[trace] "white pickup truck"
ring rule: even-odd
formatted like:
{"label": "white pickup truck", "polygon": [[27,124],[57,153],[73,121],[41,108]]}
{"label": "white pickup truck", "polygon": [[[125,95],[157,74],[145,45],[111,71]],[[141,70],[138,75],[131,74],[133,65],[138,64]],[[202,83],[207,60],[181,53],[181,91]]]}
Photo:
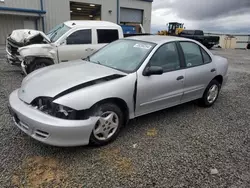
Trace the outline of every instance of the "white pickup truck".
{"label": "white pickup truck", "polygon": [[110,22],[102,21],[67,21],[60,25],[55,28],[46,35],[42,31],[28,30],[16,30],[8,37],[7,42],[6,49],[8,61],[11,63],[17,63],[21,64],[23,71],[27,74],[37,69],[57,63],[70,61],[76,59],[85,58],[92,54],[107,44],[116,40],[124,37],[122,28],[118,25]]}

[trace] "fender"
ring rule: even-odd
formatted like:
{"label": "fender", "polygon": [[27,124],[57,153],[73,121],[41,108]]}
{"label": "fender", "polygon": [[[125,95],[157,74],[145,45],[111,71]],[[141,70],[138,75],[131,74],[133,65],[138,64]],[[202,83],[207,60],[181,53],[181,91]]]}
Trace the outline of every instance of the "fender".
{"label": "fender", "polygon": [[55,62],[53,63],[58,63],[57,54],[57,49],[55,45],[51,44],[35,44],[27,46],[18,49],[18,51],[23,60],[28,57],[34,57],[34,58],[38,57],[49,58],[53,60]]}
{"label": "fender", "polygon": [[85,87],[81,87],[77,90],[74,90],[78,88],[73,88],[72,92],[68,93],[68,91],[64,91],[66,92],[60,97],[60,95],[59,94],[59,98],[55,98],[54,103],[61,104],[61,105],[69,107],[76,110],[86,110],[90,108],[95,104],[103,100],[111,98],[117,98],[121,99],[126,102],[127,106],[129,110],[129,115],[130,119],[134,118],[134,106],[135,100],[134,96],[135,88],[135,84],[137,79],[136,72],[120,78],[92,85],[93,84],[87,85],[82,85]]}

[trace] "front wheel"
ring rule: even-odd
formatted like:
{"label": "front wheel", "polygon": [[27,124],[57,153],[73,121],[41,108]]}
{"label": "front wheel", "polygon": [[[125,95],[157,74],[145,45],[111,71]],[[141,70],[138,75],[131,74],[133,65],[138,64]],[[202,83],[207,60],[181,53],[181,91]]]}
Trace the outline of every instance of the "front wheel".
{"label": "front wheel", "polygon": [[95,106],[92,110],[91,115],[100,117],[96,124],[92,132],[90,139],[90,143],[99,146],[107,144],[115,140],[119,133],[124,123],[124,115],[121,110],[118,106],[112,103],[106,103]]}
{"label": "front wheel", "polygon": [[199,104],[202,106],[206,107],[210,107],[215,103],[218,98],[220,91],[221,86],[219,82],[216,80],[212,80],[207,87],[204,93],[202,98],[200,99]]}

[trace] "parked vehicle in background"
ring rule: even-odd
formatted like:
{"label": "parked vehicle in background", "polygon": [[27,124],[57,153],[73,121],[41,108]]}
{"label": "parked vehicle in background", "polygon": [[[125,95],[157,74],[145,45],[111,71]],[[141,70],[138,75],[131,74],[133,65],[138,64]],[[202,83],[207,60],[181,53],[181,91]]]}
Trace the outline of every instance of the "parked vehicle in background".
{"label": "parked vehicle in background", "polygon": [[225,58],[214,55],[202,45],[196,41],[179,37],[149,36],[140,36],[118,40],[106,46],[85,60],[76,60],[69,63],[63,63],[38,70],[27,76],[23,81],[20,89],[13,92],[9,97],[10,111],[16,125],[23,131],[35,139],[47,144],[59,146],[70,146],[85,145],[91,143],[98,145],[108,144],[117,137],[123,125],[130,119],[197,99],[203,106],[208,107],[212,106],[218,98],[220,90],[227,80],[228,62]]}
{"label": "parked vehicle in background", "polygon": [[201,43],[209,49],[211,49],[214,45],[218,45],[219,43],[220,37],[214,36],[204,36],[204,32],[201,30],[183,30],[179,35],[179,36],[187,38],[193,39]]}
{"label": "parked vehicle in background", "polygon": [[29,45],[34,44],[45,44],[50,43],[50,39],[44,33],[40,31],[25,29],[22,29],[18,30],[14,30],[7,38],[6,43],[7,61],[11,64],[16,65],[20,65],[21,63],[21,57],[18,51],[19,48]]}
{"label": "parked vehicle in background", "polygon": [[92,54],[107,44],[116,40],[123,37],[122,28],[118,25],[110,22],[98,21],[69,21],[62,24],[53,30],[48,34],[48,38],[50,39],[50,43],[44,44],[35,44],[23,47],[19,49],[20,56],[22,57],[22,68],[25,73],[29,73],[39,68],[54,64],[61,62],[65,62],[76,59],[85,58]]}
{"label": "parked vehicle in background", "polygon": [[21,30],[15,30],[7,39],[6,49],[8,60],[11,64],[21,65],[24,73],[28,74],[37,69],[54,64],[87,57],[109,43],[122,38],[127,37],[141,35],[148,35],[140,24],[140,29],[141,33],[131,32],[123,33],[122,27],[114,23],[103,21],[68,21],[57,26],[46,35],[42,31],[28,30],[27,29]]}

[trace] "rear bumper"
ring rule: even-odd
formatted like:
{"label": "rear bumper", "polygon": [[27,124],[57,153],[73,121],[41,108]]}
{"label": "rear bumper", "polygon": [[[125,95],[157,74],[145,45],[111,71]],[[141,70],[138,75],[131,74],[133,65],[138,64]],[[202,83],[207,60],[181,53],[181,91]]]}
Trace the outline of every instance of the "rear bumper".
{"label": "rear bumper", "polygon": [[33,107],[24,103],[24,102],[19,99],[18,94],[18,90],[16,90],[9,96],[10,112],[16,126],[28,135],[37,140],[46,144],[57,146],[74,146],[87,145],[89,142],[90,136],[95,125],[99,117],[92,117],[86,120],[67,120],[56,118],[39,111]]}

